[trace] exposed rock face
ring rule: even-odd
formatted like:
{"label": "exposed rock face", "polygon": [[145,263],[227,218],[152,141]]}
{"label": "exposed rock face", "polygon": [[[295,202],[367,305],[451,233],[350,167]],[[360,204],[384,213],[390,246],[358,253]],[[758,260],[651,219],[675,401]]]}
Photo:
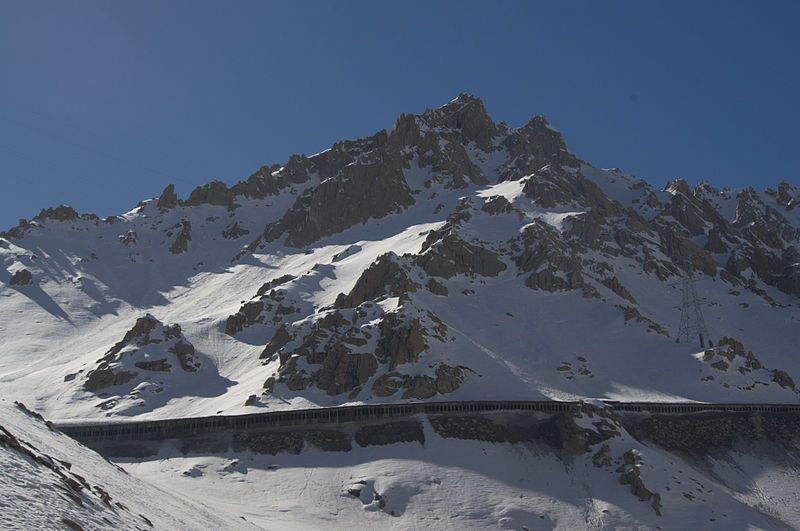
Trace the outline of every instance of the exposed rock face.
{"label": "exposed rock face", "polygon": [[561,240],[557,232],[551,227],[538,220],[531,224],[523,231],[520,243],[525,246],[521,253],[515,257],[515,261],[521,272],[533,272],[525,279],[525,285],[532,289],[553,292],[579,289],[583,289],[586,297],[595,296],[593,287],[584,281],[582,260],[574,252],[578,249],[572,248]]}
{"label": "exposed rock face", "polygon": [[9,282],[10,285],[23,286],[29,285],[33,283],[33,275],[29,270],[25,269],[20,269],[13,274],[10,279]]}
{"label": "exposed rock face", "polygon": [[680,193],[673,196],[668,209],[665,214],[670,215],[687,230],[691,235],[699,235],[705,233],[705,223],[702,214],[686,195]]}
{"label": "exposed rock face", "polygon": [[427,347],[424,337],[425,333],[419,319],[413,319],[409,322],[405,322],[395,313],[389,313],[384,316],[379,325],[380,337],[376,351],[377,358],[383,363],[389,363],[390,369],[405,363],[414,363],[419,360],[419,356]]}
{"label": "exposed rock face", "polygon": [[378,363],[374,355],[370,353],[352,353],[344,343],[338,343],[328,351],[321,369],[317,376],[317,386],[327,391],[330,396],[353,390],[357,387],[366,383],[375,373],[378,367]]}
{"label": "exposed rock face", "polygon": [[[287,346],[297,337],[283,326],[277,330],[273,338],[262,353],[262,358],[271,357],[276,351],[280,353],[280,368],[276,376],[266,381],[265,387],[268,391],[278,383],[285,384],[289,390],[302,390],[314,385],[332,395],[350,391],[366,382],[376,371],[378,364],[373,353],[353,353],[353,346],[365,344],[364,332],[356,327],[340,311],[333,311],[316,321],[299,343],[293,343],[292,347]],[[312,371],[300,367],[297,362],[302,359],[307,365],[320,366]]]}
{"label": "exposed rock face", "polygon": [[180,230],[174,241],[169,248],[169,251],[173,254],[182,254],[188,250],[188,243],[191,239],[191,223],[187,220],[183,220],[176,227],[180,227]]}
{"label": "exposed rock face", "polygon": [[279,165],[263,166],[244,181],[238,183],[231,188],[232,195],[242,195],[249,198],[263,198],[276,195],[284,188],[292,182],[301,182],[300,174],[297,173],[293,175],[288,172],[287,178],[276,173],[281,169]]}
{"label": "exposed rock face", "polygon": [[257,292],[256,296],[263,296],[265,295],[277,286],[282,285],[295,279],[293,275],[287,274],[279,277],[275,279],[269,281],[262,285]]}
{"label": "exposed rock face", "polygon": [[435,376],[421,375],[411,376],[395,371],[387,372],[376,380],[372,388],[374,395],[382,397],[394,395],[398,390],[404,390],[402,398],[424,399],[433,397],[437,394],[449,394],[458,389],[466,379],[467,369],[460,366],[454,367],[444,364],[440,364],[436,367]]}
{"label": "exposed rock face", "polygon": [[250,326],[264,319],[261,315],[264,309],[264,303],[261,301],[249,301],[243,305],[237,313],[228,317],[224,332],[228,335],[232,336],[246,327]]}
{"label": "exposed rock face", "polygon": [[60,205],[54,208],[42,209],[38,215],[32,219],[42,221],[48,219],[60,221],[69,221],[79,219],[79,215],[72,207],[65,205]]}
{"label": "exposed rock face", "polygon": [[137,241],[137,234],[134,230],[130,230],[123,235],[119,236],[120,243],[126,246],[136,245]]}
{"label": "exposed rock face", "polygon": [[99,368],[89,373],[83,386],[86,391],[94,392],[109,387],[122,385],[128,382],[137,376],[137,373],[128,371],[114,371],[108,368]]}
{"label": "exposed rock face", "polygon": [[475,274],[492,277],[496,276],[506,269],[506,265],[501,261],[496,253],[482,247],[465,242],[452,232],[446,230],[442,232],[432,231],[423,245],[422,253],[417,257],[417,264],[430,275],[446,278],[450,278],[458,274]]}
{"label": "exposed rock face", "polygon": [[495,215],[511,213],[513,211],[513,207],[509,201],[504,196],[494,196],[486,201],[481,210],[491,215]]}
{"label": "exposed rock face", "polygon": [[551,128],[544,116],[535,116],[524,126],[510,135],[502,143],[509,153],[509,160],[501,169],[500,180],[517,180],[540,170],[549,165],[568,166],[572,167],[578,165],[578,159],[569,153],[560,133]]}
{"label": "exposed rock face", "polygon": [[8,231],[0,232],[0,236],[11,239],[22,239],[25,235],[26,231],[36,225],[33,224],[25,219],[19,219],[18,225],[7,230]]}
{"label": "exposed rock face", "polygon": [[264,236],[267,241],[273,241],[279,238],[283,233],[287,234],[285,242],[289,246],[302,247],[316,241],[322,237],[338,233],[358,223],[364,223],[371,218],[381,218],[389,214],[397,212],[415,203],[402,172],[401,161],[396,157],[378,152],[368,160],[344,167],[339,176],[325,180],[316,187],[299,197],[291,209],[280,220],[266,227]]}
{"label": "exposed rock face", "polygon": [[261,286],[253,299],[243,304],[236,313],[227,318],[224,332],[232,336],[251,326],[258,324],[271,324],[276,325],[280,324],[290,315],[303,312],[299,306],[308,306],[308,302],[304,302],[295,295],[287,297],[287,289],[276,289],[277,287],[292,281],[295,277],[291,275],[284,275],[280,277],[267,282]]}
{"label": "exposed rock face", "polygon": [[777,195],[776,199],[778,203],[784,206],[789,210],[793,210],[800,201],[800,195],[797,190],[789,183],[785,181],[781,181],[778,186]]}
{"label": "exposed rock face", "polygon": [[647,329],[669,338],[669,333],[659,324],[646,317],[642,316],[638,309],[632,306],[615,305],[623,311],[624,319],[626,323],[632,320],[638,323],[647,323]]}
{"label": "exposed rock face", "polygon": [[219,181],[211,181],[213,182],[198,187],[193,190],[185,202],[186,206],[196,206],[201,204],[205,204],[225,206],[230,206],[233,201],[233,194],[223,182]]}
{"label": "exposed rock face", "polygon": [[653,492],[646,487],[641,477],[641,470],[639,466],[641,459],[639,452],[629,451],[623,455],[623,463],[618,470],[620,473],[619,480],[622,485],[630,485],[630,490],[632,494],[638,497],[640,501],[652,501],[651,505],[656,513],[661,516],[661,498],[659,494]]}
{"label": "exposed rock face", "polygon": [[[198,366],[194,359],[195,349],[193,345],[184,339],[180,339],[169,347],[168,351],[176,355],[180,363],[182,369],[187,372],[194,372]],[[176,333],[180,335],[180,327],[174,324],[173,328],[177,327]]]}
{"label": "exposed rock face", "polygon": [[171,368],[171,364],[164,358],[156,360],[135,362],[134,365],[138,368],[143,370],[159,372],[169,372]]}
{"label": "exposed rock face", "polygon": [[234,222],[224,230],[222,234],[224,238],[229,239],[237,239],[245,235],[249,234],[249,231],[245,229],[240,227],[238,222]]}
{"label": "exposed rock face", "polygon": [[634,298],[631,294],[620,282],[616,277],[612,276],[612,277],[607,278],[602,281],[603,285],[612,290],[616,294],[622,298],[634,304],[638,304]]}
{"label": "exposed rock face", "polygon": [[722,254],[728,252],[728,248],[723,239],[721,234],[719,230],[714,229],[709,232],[708,236],[708,240],[705,247],[708,251],[712,253]]}
{"label": "exposed rock face", "polygon": [[443,296],[447,296],[449,292],[446,286],[435,280],[436,279],[431,278],[426,285],[426,288],[433,293],[437,295]]}
{"label": "exposed rock face", "polygon": [[677,264],[678,268],[683,267],[689,267],[695,270],[699,270],[710,276],[716,276],[716,271],[719,266],[712,256],[706,251],[693,242],[685,235],[673,227],[669,227],[659,233],[661,239],[663,252],[672,259],[673,264]]}
{"label": "exposed rock face", "polygon": [[409,292],[416,291],[419,286],[411,280],[406,269],[397,262],[401,259],[391,252],[382,255],[365,270],[356,282],[349,294],[340,294],[337,298],[335,308],[353,308],[368,300],[374,300],[381,296],[389,296],[406,297]]}
{"label": "exposed rock face", "polygon": [[[470,183],[483,184],[488,183],[480,168],[472,162],[466,149],[462,143],[443,139],[438,135],[428,135],[417,148],[418,166],[430,166],[432,170],[450,178],[446,180],[446,188],[455,189],[466,188]],[[425,146],[431,146],[426,151]]]}
{"label": "exposed rock face", "polygon": [[426,111],[422,116],[423,121],[428,125],[435,128],[445,128],[456,131],[461,134],[466,142],[473,142],[484,151],[489,151],[493,149],[492,140],[498,133],[498,129],[489,116],[481,100],[466,93],[462,93],[449,103],[437,109]]}
{"label": "exposed rock face", "polygon": [[283,325],[277,329],[269,343],[265,347],[261,355],[262,359],[270,358],[274,355],[290,341],[295,337],[291,334],[290,334],[285,325]]}
{"label": "exposed rock face", "polygon": [[[447,326],[429,312],[424,325],[421,318],[408,316],[403,306],[397,311],[380,314],[380,308],[371,301],[362,303],[354,310],[329,311],[309,328],[292,332],[285,325],[278,329],[262,354],[262,358],[272,358],[277,352],[281,362],[279,371],[265,382],[266,392],[272,392],[277,384],[285,385],[288,390],[301,390],[315,386],[333,396],[349,392],[351,398],[357,396],[371,379],[378,375],[370,391],[377,396],[388,396],[403,388],[405,397],[421,397],[456,391],[464,380],[466,368],[438,364],[434,376],[422,375],[409,376],[400,372],[402,366],[417,364],[422,354],[428,349],[428,339],[444,342],[447,337]],[[381,316],[374,325],[376,312]]]}
{"label": "exposed rock face", "polygon": [[488,154],[498,149],[494,144],[499,129],[488,116],[481,101],[469,95],[463,94],[441,108],[429,110],[418,116],[405,114],[398,117],[387,141],[387,148],[410,159],[416,156],[418,167],[430,167],[432,171],[438,174],[435,179],[445,181],[445,188],[456,189],[465,188],[469,183],[487,184],[488,180],[479,166],[474,163],[471,155],[477,150]]}
{"label": "exposed rock face", "polygon": [[535,272],[526,279],[525,285],[532,289],[541,290],[551,292],[579,289],[584,285],[583,278],[577,268],[567,271],[562,275],[550,269]]}
{"label": "exposed rock face", "polygon": [[540,169],[525,181],[523,191],[527,197],[535,200],[537,204],[545,208],[552,208],[558,205],[565,205],[574,204],[589,208],[599,217],[621,215],[624,210],[622,206],[608,198],[599,186],[579,173],[571,173],[558,166],[547,166]]}
{"label": "exposed rock face", "polygon": [[785,371],[781,370],[774,370],[773,373],[772,381],[776,383],[782,387],[791,389],[794,391],[798,391],[793,380]]}
{"label": "exposed rock face", "polygon": [[168,184],[162,192],[160,196],[157,201],[157,208],[164,210],[174,208],[179,205],[179,200],[177,195],[175,192],[175,188],[173,184]]}
{"label": "exposed rock face", "polygon": [[151,353],[162,353],[166,352],[174,354],[183,371],[195,372],[200,364],[195,358],[195,347],[183,336],[180,325],[166,326],[153,316],[149,314],[136,320],[135,324],[125,335],[122,340],[116,343],[98,362],[98,366],[87,373],[82,387],[87,391],[96,392],[105,388],[123,385],[138,377],[140,372],[128,369],[129,365],[147,372],[169,372],[172,365],[166,357],[154,358]]}

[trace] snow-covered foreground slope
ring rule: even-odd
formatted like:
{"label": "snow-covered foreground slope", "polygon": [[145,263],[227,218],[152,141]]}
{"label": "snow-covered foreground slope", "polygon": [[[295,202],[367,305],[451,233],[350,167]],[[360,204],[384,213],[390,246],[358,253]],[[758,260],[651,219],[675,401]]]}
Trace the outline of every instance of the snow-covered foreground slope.
{"label": "snow-covered foreground slope", "polygon": [[251,527],[245,522],[217,514],[203,505],[203,501],[189,493],[177,493],[170,489],[162,489],[142,479],[130,475],[98,454],[57,431],[51,430],[43,420],[0,398],[0,511],[0,529],[113,529],[117,530],[170,529],[244,529]]}
{"label": "snow-covered foreground slope", "polygon": [[[102,218],[63,207],[45,210],[0,236],[0,392],[56,419],[125,416],[175,417],[342,404],[426,400],[595,398],[729,402],[798,402],[800,296],[800,190],[785,181],[772,190],[718,190],[703,182],[692,190],[685,181],[672,181],[662,191],[619,170],[599,170],[569,152],[561,136],[541,116],[516,129],[492,122],[479,99],[462,95],[440,108],[398,118],[391,131],[337,144],[313,157],[294,156],[284,165],[266,166],[230,188],[219,181],[201,186],[181,201],[169,185],[157,200],[146,200],[125,215]],[[678,343],[681,297],[679,282],[685,271],[694,273],[712,348],[693,337]],[[142,319],[153,319],[154,331],[142,329]]]}
{"label": "snow-covered foreground slope", "polygon": [[[2,446],[0,517],[12,527],[48,527],[75,522],[90,528],[194,528],[240,528],[252,524],[269,528],[596,528],[729,529],[798,527],[796,444],[761,443],[770,436],[760,415],[737,421],[760,442],[715,452],[679,454],[637,441],[620,426],[579,451],[546,442],[547,429],[516,443],[443,435],[432,419],[421,419],[417,442],[363,445],[336,452],[258,453],[258,443],[238,450],[163,449],[158,458],[126,462],[132,477],[8,404],[15,399],[54,420],[188,417],[363,403],[416,401],[613,399],[617,400],[797,403],[800,394],[800,189],[785,181],[765,190],[731,190],[677,180],[660,189],[615,169],[598,169],[569,152],[560,134],[538,115],[518,129],[492,121],[479,99],[463,94],[439,108],[399,116],[392,129],[260,169],[232,187],[217,181],[197,187],[186,199],[177,198],[173,185],[124,214],[102,218],[64,206],[48,209],[0,234],[0,397],[0,422],[18,442]],[[708,333],[681,338],[682,277],[693,275]],[[713,424],[700,433],[727,433],[734,424]],[[136,476],[163,486],[156,491]],[[591,418],[576,422],[590,430]]]}
{"label": "snow-covered foreground slope", "polygon": [[[352,424],[324,425],[212,436],[162,442],[160,451],[145,458],[114,458],[114,464],[50,427],[40,416],[0,399],[0,529],[423,529],[794,529],[800,525],[797,497],[800,492],[800,462],[797,458],[796,432],[750,440],[746,430],[722,444],[698,441],[677,452],[635,439],[618,419],[601,408],[585,405],[576,414],[454,414]],[[796,420],[775,417],[767,421],[794,427]],[[741,416],[742,426],[762,426]],[[135,452],[141,445],[126,443],[124,449]]]}
{"label": "snow-covered foreground slope", "polygon": [[[247,451],[207,453],[197,449],[186,454],[168,445],[150,459],[126,459],[120,463],[128,471],[171,491],[191,493],[221,513],[271,529],[422,529],[722,529],[788,529],[800,526],[800,514],[795,502],[800,486],[797,460],[764,452],[769,443],[758,449],[720,450],[704,461],[683,457],[635,440],[626,431],[577,454],[544,441],[494,442],[442,436],[423,420],[423,436],[417,441],[365,447],[356,444],[348,451],[322,451],[307,444],[303,452],[270,454]],[[599,417],[585,415],[576,422],[590,428]]]}

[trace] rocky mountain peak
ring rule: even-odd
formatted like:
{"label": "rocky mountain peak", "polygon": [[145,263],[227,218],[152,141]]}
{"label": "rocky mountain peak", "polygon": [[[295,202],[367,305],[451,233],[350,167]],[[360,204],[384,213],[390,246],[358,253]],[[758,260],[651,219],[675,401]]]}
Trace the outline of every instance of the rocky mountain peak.
{"label": "rocky mountain peak", "polygon": [[498,128],[488,114],[482,101],[478,98],[465,93],[462,93],[446,104],[436,109],[427,110],[419,117],[429,127],[435,129],[443,128],[459,132],[469,141],[475,142],[484,151],[492,150],[492,138],[498,134]]}
{"label": "rocky mountain peak", "polygon": [[552,128],[545,117],[538,115],[532,118],[522,127],[513,131],[504,139],[503,144],[509,154],[509,160],[501,171],[498,181],[516,180],[533,173],[549,165],[573,167],[577,167],[580,160],[569,152],[560,132]]}
{"label": "rocky mountain peak", "polygon": [[[507,358],[526,373],[525,389],[542,374],[542,385],[571,394],[601,396],[617,383],[636,387],[636,375],[622,368],[605,374],[596,368],[596,387],[588,374],[570,368],[547,370],[555,351],[616,364],[620,355],[634,366],[638,357],[617,339],[629,335],[653,351],[647,364],[677,359],[686,375],[697,372],[689,345],[675,346],[680,290],[670,285],[684,266],[706,274],[698,281],[700,295],[710,301],[703,309],[715,339],[733,329],[746,341],[778,352],[769,364],[794,375],[800,372],[787,361],[800,337],[789,325],[768,336],[750,327],[751,322],[787,323],[798,318],[796,298],[800,294],[798,188],[784,181],[771,190],[717,190],[702,182],[694,190],[684,179],[670,181],[662,191],[619,170],[602,170],[570,154],[561,134],[542,115],[515,129],[493,123],[480,99],[463,93],[442,107],[399,117],[391,131],[337,143],[314,155],[294,155],[283,165],[265,165],[237,184],[227,185],[219,180],[196,187],[182,202],[171,184],[159,197],[122,216],[103,219],[77,213],[70,206],[42,210],[36,221],[23,221],[0,242],[0,288],[14,312],[42,311],[36,323],[3,321],[16,351],[36,356],[35,347],[24,340],[28,328],[47,322],[47,326],[75,324],[66,334],[82,335],[69,344],[92,341],[91,354],[76,353],[62,390],[115,414],[140,407],[157,408],[173,398],[182,401],[200,375],[217,386],[213,393],[226,394],[229,386],[237,404],[271,377],[258,404],[307,397],[314,387],[330,396],[331,403],[389,397],[430,398],[436,394],[480,393],[518,380],[493,360]],[[39,330],[51,340],[46,353],[60,355],[59,337],[43,324]],[[188,335],[144,312],[157,311],[181,322]],[[91,323],[102,318],[117,329],[112,338]],[[710,393],[699,386],[690,398],[740,398]],[[596,330],[591,341],[572,333],[582,326]],[[530,344],[543,361],[532,363]],[[239,362],[216,366],[229,357]]]}

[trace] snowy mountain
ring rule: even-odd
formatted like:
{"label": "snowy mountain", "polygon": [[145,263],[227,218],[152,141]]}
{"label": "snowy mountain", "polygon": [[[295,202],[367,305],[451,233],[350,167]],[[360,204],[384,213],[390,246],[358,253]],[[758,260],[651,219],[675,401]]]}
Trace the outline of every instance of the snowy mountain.
{"label": "snowy mountain", "polygon": [[[230,187],[218,181],[199,186],[182,200],[171,185],[125,214],[103,218],[61,206],[46,209],[0,235],[0,528],[210,529],[335,527],[480,529],[671,528],[791,528],[797,525],[797,421],[782,412],[650,417],[614,415],[593,399],[770,403],[799,403],[800,189],[786,182],[762,191],[671,181],[662,190],[616,169],[598,169],[569,151],[560,133],[538,115],[518,129],[492,121],[479,99],[463,94],[439,108],[398,118],[390,130],[266,167]],[[55,420],[140,419],[204,416],[366,403],[541,399],[587,401],[576,410],[552,415],[537,413],[442,414],[317,426],[294,426],[157,442],[152,456],[134,443],[132,457],[115,459],[128,473],[58,432],[31,410]],[[703,339],[679,336],[684,281],[692,275],[708,332]]]}
{"label": "snowy mountain", "polygon": [[245,448],[231,448],[215,438],[164,442],[155,456],[107,460],[54,429],[51,424],[22,405],[0,400],[0,527],[11,529],[312,529],[322,528],[417,529],[426,525],[439,529],[754,529],[790,529],[800,521],[796,499],[798,491],[796,421],[765,416],[764,426],[781,427],[770,440],[747,440],[754,428],[747,418],[722,418],[746,437],[735,445],[716,446],[713,440],[701,440],[702,454],[684,452],[699,445],[680,434],[677,449],[641,443],[604,409],[587,404],[573,415],[501,414],[478,416],[443,415],[395,421],[246,434]]}
{"label": "snowy mountain", "polygon": [[170,489],[163,489],[128,474],[124,470],[54,429],[43,419],[20,404],[15,405],[0,398],[0,529],[113,529],[122,530],[255,528],[244,521],[217,515],[189,497],[182,497]]}
{"label": "snowy mountain", "polygon": [[[284,165],[266,166],[231,187],[217,181],[198,187],[181,200],[169,184],[157,199],[143,201],[126,214],[102,218],[64,206],[48,209],[0,234],[0,393],[56,419],[128,416],[169,417],[402,400],[529,399],[594,398],[731,402],[798,402],[800,331],[800,190],[785,181],[770,190],[731,190],[673,180],[662,191],[617,169],[598,169],[569,151],[561,135],[539,115],[518,129],[492,121],[479,99],[463,94],[443,106],[417,115],[401,114],[390,131],[339,143],[314,156],[293,155]],[[682,292],[679,283],[686,270],[694,272],[712,348],[693,340],[677,342]]]}
{"label": "snowy mountain", "polygon": [[[797,439],[787,436],[718,446],[708,440],[703,451],[692,453],[639,441],[604,411],[587,405],[573,417],[537,415],[436,416],[360,426],[350,443],[346,427],[325,426],[315,431],[254,434],[247,449],[217,448],[212,453],[196,446],[191,450],[167,443],[150,459],[122,458],[118,461],[126,470],[169,491],[191,493],[221,515],[240,517],[265,529],[424,529],[627,529],[796,529],[800,518],[797,505],[798,481]],[[306,437],[306,445],[281,445],[280,435]],[[747,419],[723,418],[749,437]],[[797,420],[784,426],[796,434]],[[764,418],[765,426],[780,424]]]}

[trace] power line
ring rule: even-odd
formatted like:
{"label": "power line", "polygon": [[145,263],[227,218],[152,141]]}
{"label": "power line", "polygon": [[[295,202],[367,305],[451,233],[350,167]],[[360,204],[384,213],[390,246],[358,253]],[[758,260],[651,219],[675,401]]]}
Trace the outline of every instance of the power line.
{"label": "power line", "polygon": [[[683,276],[679,282],[681,287],[682,296],[681,305],[681,317],[679,327],[678,336],[675,342],[682,342],[689,343],[698,338],[701,349],[706,347],[705,343],[709,336],[703,315],[701,305],[706,300],[698,296],[697,292],[696,283],[697,276],[687,264],[684,270]],[[711,340],[708,346],[712,345]]]}

